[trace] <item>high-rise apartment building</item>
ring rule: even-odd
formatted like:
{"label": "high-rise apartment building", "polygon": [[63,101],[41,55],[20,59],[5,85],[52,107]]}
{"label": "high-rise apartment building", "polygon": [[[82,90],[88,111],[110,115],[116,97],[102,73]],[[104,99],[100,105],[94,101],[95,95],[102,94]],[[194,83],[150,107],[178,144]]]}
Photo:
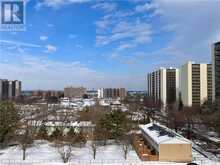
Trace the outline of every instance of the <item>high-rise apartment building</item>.
{"label": "high-rise apartment building", "polygon": [[19,97],[21,94],[21,90],[22,86],[21,81],[15,80],[14,82],[15,84],[14,91],[13,95],[14,93],[15,98]]}
{"label": "high-rise apartment building", "polygon": [[5,79],[0,79],[0,100],[14,99],[18,98],[21,94],[21,81],[15,80],[13,81],[9,81]]}
{"label": "high-rise apartment building", "polygon": [[212,95],[213,101],[217,99],[220,99],[220,41],[215,43],[214,43],[212,47]]}
{"label": "high-rise apartment building", "polygon": [[2,99],[2,97],[3,93],[2,95],[3,91],[3,80],[0,79],[0,102]]}
{"label": "high-rise apartment building", "polygon": [[110,98],[114,99],[119,98],[123,100],[127,95],[126,89],[124,88],[100,88],[102,89],[98,89],[98,98]]}
{"label": "high-rise apartment building", "polygon": [[211,101],[212,99],[212,78],[211,74],[212,74],[211,64],[198,64],[193,62],[189,62],[181,66],[180,73],[180,81],[179,79],[180,85],[180,89],[181,99],[184,105],[187,106],[200,105],[204,103],[206,101]]}
{"label": "high-rise apartment building", "polygon": [[1,81],[1,85],[0,86],[2,87],[1,90],[1,100],[7,100],[9,98],[8,93],[9,89],[9,85],[8,80],[4,80],[6,79],[2,80]]}
{"label": "high-rise apartment building", "polygon": [[170,68],[162,68],[160,69],[148,74],[147,78],[148,84],[148,95],[154,98],[156,102],[157,101],[161,101],[164,105],[174,103],[176,100],[178,96],[179,88],[179,71],[178,69]]}

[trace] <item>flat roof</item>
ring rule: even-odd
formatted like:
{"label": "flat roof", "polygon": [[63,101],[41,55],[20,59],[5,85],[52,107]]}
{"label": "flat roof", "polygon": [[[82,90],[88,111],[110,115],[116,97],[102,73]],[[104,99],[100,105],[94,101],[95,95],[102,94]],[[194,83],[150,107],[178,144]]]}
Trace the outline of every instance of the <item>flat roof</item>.
{"label": "flat roof", "polygon": [[139,125],[139,126],[143,133],[150,137],[157,145],[162,144],[191,144],[191,141],[176,133],[170,129],[164,126],[157,123],[148,123],[150,124],[143,125]]}

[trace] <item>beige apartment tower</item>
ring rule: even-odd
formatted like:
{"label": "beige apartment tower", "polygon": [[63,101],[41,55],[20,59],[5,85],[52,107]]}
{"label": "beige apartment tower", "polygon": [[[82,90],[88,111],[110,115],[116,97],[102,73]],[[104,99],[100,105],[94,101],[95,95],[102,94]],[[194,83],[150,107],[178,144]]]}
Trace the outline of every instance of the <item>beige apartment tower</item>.
{"label": "beige apartment tower", "polygon": [[206,101],[211,101],[212,99],[212,68],[211,64],[198,64],[191,61],[181,66],[180,71],[180,81],[179,79],[180,85],[180,91],[181,99],[185,107],[186,106],[190,106],[199,105],[203,104]]}
{"label": "beige apartment tower", "polygon": [[124,100],[126,98],[127,94],[127,92],[125,88],[100,88],[102,89],[98,89],[98,98],[109,98],[114,99],[121,98],[119,99]]}
{"label": "beige apartment tower", "polygon": [[148,95],[153,98],[154,98],[155,101],[160,101],[164,104],[162,105],[170,104],[174,103],[176,100],[178,96],[179,90],[179,71],[178,69],[168,68],[160,68],[160,69],[148,74],[147,78],[148,84]]}

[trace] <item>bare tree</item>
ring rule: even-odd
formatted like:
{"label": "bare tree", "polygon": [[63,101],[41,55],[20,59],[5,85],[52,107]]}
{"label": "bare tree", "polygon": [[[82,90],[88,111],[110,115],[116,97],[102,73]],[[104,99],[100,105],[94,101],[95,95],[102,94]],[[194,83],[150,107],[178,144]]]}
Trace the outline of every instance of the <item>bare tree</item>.
{"label": "bare tree", "polygon": [[60,154],[62,161],[65,163],[69,162],[69,161],[71,158],[73,154],[72,153],[72,147],[70,143],[58,142],[57,140],[56,145],[57,149],[59,154]]}
{"label": "bare tree", "polygon": [[198,106],[193,106],[191,107],[185,107],[183,108],[184,114],[185,123],[187,126],[187,138],[190,139],[192,138],[192,129],[193,131],[196,116],[200,111],[200,107]]}
{"label": "bare tree", "polygon": [[120,141],[122,141],[122,147],[124,154],[124,159],[127,159],[127,155],[129,151],[131,142],[129,136],[127,136],[123,138],[124,139]]}
{"label": "bare tree", "polygon": [[95,129],[92,134],[92,139],[91,146],[93,154],[93,159],[96,159],[96,155],[98,146],[99,130]]}
{"label": "bare tree", "polygon": [[33,142],[34,133],[31,126],[30,127],[30,122],[26,121],[25,121],[21,124],[21,128],[18,131],[18,137],[17,139],[21,148],[23,152],[22,153],[22,159],[25,160],[26,158],[26,154],[27,148],[31,146]]}
{"label": "bare tree", "polygon": [[121,125],[121,133],[120,140],[122,144],[122,148],[124,153],[124,159],[127,159],[127,155],[129,151],[131,143],[131,131],[135,126],[132,122],[131,120],[130,120],[125,116],[121,118],[123,121],[123,123]]}
{"label": "bare tree", "polygon": [[101,106],[97,101],[96,104],[93,106],[85,108],[83,111],[79,112],[79,120],[82,121],[90,121],[95,124],[108,112],[109,112],[110,107],[106,106]]}
{"label": "bare tree", "polygon": [[96,157],[97,149],[98,145],[97,147],[97,141],[92,141],[91,145],[93,153],[93,158],[95,161]]}
{"label": "bare tree", "polygon": [[179,110],[178,106],[174,104],[170,104],[172,105],[167,105],[166,108],[167,119],[167,123],[168,127],[173,128],[171,129],[175,129],[175,132],[178,132],[180,128],[182,128],[184,125],[185,121],[184,116],[184,112]]}

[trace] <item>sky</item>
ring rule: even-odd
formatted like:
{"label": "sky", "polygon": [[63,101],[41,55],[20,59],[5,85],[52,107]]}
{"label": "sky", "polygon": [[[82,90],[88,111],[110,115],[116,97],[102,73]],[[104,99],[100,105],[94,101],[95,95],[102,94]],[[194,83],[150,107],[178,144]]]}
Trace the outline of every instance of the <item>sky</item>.
{"label": "sky", "polygon": [[26,4],[26,30],[21,32],[17,31],[5,32],[0,30],[0,79],[17,79],[22,81],[22,89],[27,90],[39,89],[48,90],[58,90],[62,89],[66,86],[83,86],[89,89],[95,89],[103,87],[124,87],[130,90],[146,90],[147,86],[147,73],[152,71],[161,67],[178,67],[190,60],[197,62],[211,63],[211,44],[220,40],[220,14],[219,10],[220,4],[220,0],[102,0],[28,0]]}

